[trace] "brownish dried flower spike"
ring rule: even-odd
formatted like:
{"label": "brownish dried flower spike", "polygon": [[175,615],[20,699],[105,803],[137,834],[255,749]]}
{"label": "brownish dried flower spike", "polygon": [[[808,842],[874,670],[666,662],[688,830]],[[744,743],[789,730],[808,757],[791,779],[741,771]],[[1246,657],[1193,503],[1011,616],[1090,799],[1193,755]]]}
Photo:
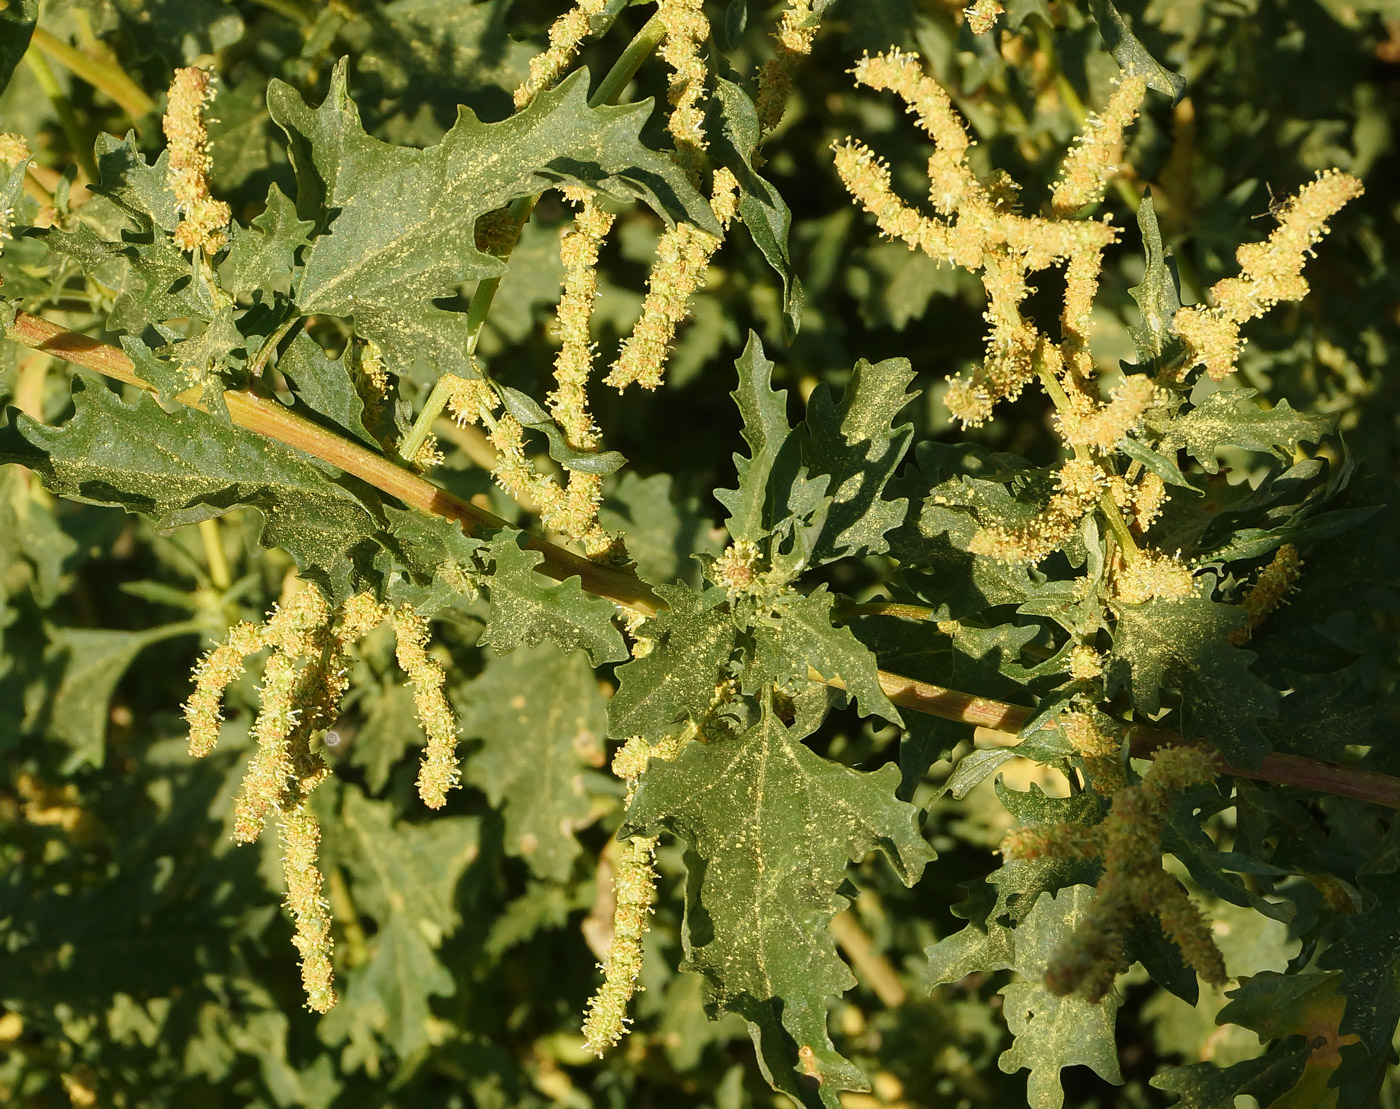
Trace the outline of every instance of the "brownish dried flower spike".
{"label": "brownish dried flower spike", "polygon": [[203,107],[216,96],[208,72],[195,66],[177,70],[169,90],[168,108],[162,122],[169,149],[169,181],[182,219],[174,233],[175,243],[188,253],[199,249],[211,254],[223,246],[231,212],[227,203],[211,198],[208,176],[213,164],[209,151],[209,137]]}
{"label": "brownish dried flower spike", "polygon": [[457,720],[443,691],[444,673],[442,666],[425,652],[429,637],[428,621],[406,605],[392,612],[392,621],[396,637],[396,657],[412,688],[419,721],[428,739],[418,778],[418,788],[421,799],[431,809],[445,806],[447,792],[460,783],[460,769],[456,752],[458,732]]}
{"label": "brownish dried flower spike", "polygon": [[1219,280],[1209,292],[1215,307],[1197,305],[1180,309],[1172,320],[1177,333],[1187,345],[1189,356],[1181,374],[1202,365],[1213,379],[1221,380],[1234,371],[1241,348],[1240,328],[1243,323],[1260,316],[1280,301],[1300,300],[1309,288],[1301,273],[1314,245],[1328,231],[1328,221],[1348,202],[1363,194],[1362,182],[1352,176],[1332,169],[1319,175],[1275,211],[1280,226],[1264,242],[1242,245],[1235,254],[1241,269],[1240,276]]}

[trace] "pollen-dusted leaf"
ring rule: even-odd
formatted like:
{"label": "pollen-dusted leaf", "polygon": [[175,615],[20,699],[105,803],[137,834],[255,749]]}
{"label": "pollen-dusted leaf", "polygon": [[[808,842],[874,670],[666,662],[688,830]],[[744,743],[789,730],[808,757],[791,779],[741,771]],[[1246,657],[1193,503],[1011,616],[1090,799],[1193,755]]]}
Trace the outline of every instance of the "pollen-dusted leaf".
{"label": "pollen-dusted leaf", "polygon": [[753,692],[757,684],[775,682],[786,686],[807,684],[809,668],[815,668],[824,678],[839,678],[864,715],[879,715],[896,724],[904,722],[880,686],[875,655],[845,626],[834,626],[830,614],[834,599],[824,584],[808,595],[781,599],[772,619],[760,622],[751,630],[756,646],[756,664],[745,676],[746,692]]}
{"label": "pollen-dusted leaf", "polygon": [[1173,104],[1182,98],[1187,84],[1185,78],[1167,69],[1155,60],[1139,40],[1132,34],[1123,18],[1109,0],[1090,0],[1089,8],[1105,44],[1124,73],[1143,76],[1150,88],[1171,97]]}
{"label": "pollen-dusted leaf", "polygon": [[1193,596],[1176,600],[1157,599],[1142,604],[1117,606],[1112,658],[1107,671],[1107,696],[1127,687],[1137,710],[1156,715],[1163,703],[1163,690],[1181,695],[1183,734],[1192,739],[1203,738],[1218,747],[1232,763],[1255,767],[1271,747],[1258,722],[1277,713],[1278,694],[1249,669],[1255,654],[1228,642],[1228,634],[1245,623],[1244,610]]}
{"label": "pollen-dusted leaf", "polygon": [[1198,1063],[1165,1069],[1151,1079],[1150,1086],[1179,1096],[1172,1109],[1237,1109],[1239,1097],[1249,1097],[1257,1105],[1271,1105],[1295,1087],[1309,1059],[1312,1049],[1310,1044],[1293,1040],[1275,1046],[1264,1055],[1221,1068],[1212,1063]]}
{"label": "pollen-dusted leaf", "polygon": [[304,332],[299,332],[276,362],[277,368],[291,381],[297,401],[341,431],[353,436],[378,453],[382,446],[363,425],[364,403],[354,384],[345,356],[331,360],[318,344]]}
{"label": "pollen-dusted leaf", "polygon": [[488,576],[482,581],[491,603],[491,618],[480,642],[503,653],[523,644],[532,646],[547,638],[566,651],[585,649],[595,665],[628,658],[628,651],[613,621],[617,609],[601,598],[584,593],[576,576],[559,583],[550,582],[532,569],[544,559],[542,553],[521,548],[523,533],[517,531],[505,531],[485,546],[480,558],[493,564]]}
{"label": "pollen-dusted leaf", "polygon": [[400,564],[400,570],[390,577],[385,599],[394,605],[408,603],[422,616],[431,617],[464,596],[475,601],[480,580],[477,553],[483,545],[482,540],[465,534],[457,520],[386,506],[385,511],[390,531],[381,538]]}
{"label": "pollen-dusted leaf", "polygon": [[751,331],[744,350],[735,364],[738,375],[738,387],[731,393],[744,421],[743,437],[750,449],[750,458],[733,455],[739,481],[738,490],[716,489],[713,495],[730,512],[725,525],[733,539],[757,543],[775,528],[779,509],[786,505],[786,495],[797,475],[799,455],[786,410],[787,391],[771,389],[773,363],[766,359],[760,338]]}
{"label": "pollen-dusted leaf", "polygon": [[1110,1083],[1122,1085],[1114,1035],[1117,1000],[1110,996],[1093,1005],[1078,995],[1057,998],[1044,987],[1045,972],[1061,944],[1083,920],[1095,892],[1092,886],[1076,885],[1054,894],[1042,893],[1028,915],[1015,930],[1015,969],[1024,980],[1002,988],[1005,1018],[1016,1042],[999,1057],[998,1065],[1005,1074],[1029,1068],[1027,1097],[1030,1109],[1060,1109],[1065,1100],[1058,1073],[1064,1066],[1087,1065]]}
{"label": "pollen-dusted leaf", "polygon": [[303,218],[329,222],[307,250],[294,296],[301,311],[354,318],[358,333],[379,343],[396,372],[405,372],[417,357],[442,371],[476,377],[467,353],[466,316],[432,306],[432,299],[451,295],[461,282],[503,274],[505,264],[475,247],[475,224],[480,215],[563,182],[588,186],[623,200],[642,199],[667,220],[686,219],[719,234],[710,206],[669,159],[643,146],[638,135],[652,108],[649,102],[591,109],[587,103],[588,73],[581,69],[538,97],[524,110],[499,123],[483,124],[466,106],[440,144],[424,150],[387,144],[365,133],[347,87],[345,60],[336,65],[325,100],[313,111],[290,86],[274,81],[268,91],[269,112],[287,134],[298,183],[298,210]]}
{"label": "pollen-dusted leaf", "polygon": [[1148,423],[1161,438],[1161,449],[1168,451],[1184,448],[1210,474],[1219,471],[1218,451],[1223,447],[1231,446],[1259,452],[1293,452],[1302,441],[1318,442],[1332,429],[1333,421],[1327,416],[1298,413],[1284,399],[1268,410],[1250,402],[1259,392],[1249,388],[1224,388],[1208,396],[1195,408],[1161,424]]}
{"label": "pollen-dusted leaf", "polygon": [[489,659],[483,672],[461,690],[463,738],[480,738],[483,744],[468,759],[464,776],[485,791],[492,805],[503,809],[506,851],[524,858],[538,877],[563,882],[581,850],[573,830],[583,825],[591,809],[587,775],[605,762],[602,741],[607,729],[606,705],[591,667],[580,652],[564,654],[548,643]]}
{"label": "pollen-dusted leaf", "polygon": [[610,736],[620,742],[638,734],[653,742],[677,730],[677,722],[689,718],[698,722],[717,701],[719,687],[732,676],[731,658],[738,644],[738,632],[724,604],[725,594],[713,587],[700,595],[682,586],[660,586],[655,590],[668,607],[644,623],[637,632],[650,646],[617,671],[619,687],[609,704]]}
{"label": "pollen-dusted leaf", "polygon": [[1365,874],[1359,881],[1369,904],[1365,912],[1348,917],[1345,936],[1326,950],[1318,961],[1321,968],[1342,971],[1340,992],[1347,998],[1339,1029],[1341,1036],[1358,1036],[1360,1042],[1343,1048],[1339,1082],[1346,1105],[1369,1103],[1395,1058],[1393,1041],[1400,1018],[1400,915],[1395,908],[1400,899],[1400,874]]}
{"label": "pollen-dusted leaf", "polygon": [[219,284],[232,296],[247,298],[260,291],[264,302],[270,301],[272,290],[289,291],[297,249],[309,242],[308,235],[314,226],[313,222],[298,219],[295,204],[274,184],[269,186],[264,211],[252,221],[251,230],[235,222],[231,228],[227,255],[218,267]]}
{"label": "pollen-dusted leaf", "polygon": [[49,427],[22,415],[8,428],[0,429],[0,462],[20,462],[39,474],[47,488],[64,497],[154,515],[159,529],[171,529],[210,518],[242,505],[256,508],[263,514],[262,544],[288,550],[304,573],[337,597],[346,596],[363,577],[362,563],[378,529],[377,501],[362,499],[305,456],[203,412],[187,408],[168,414],[146,395],[127,405],[108,389],[74,381],[75,415],[61,427]]}
{"label": "pollen-dusted leaf", "polygon": [[1163,245],[1150,189],[1145,189],[1137,213],[1137,220],[1145,252],[1144,276],[1140,284],[1127,290],[1139,307],[1141,321],[1128,329],[1135,345],[1138,366],[1151,367],[1158,376],[1164,369],[1179,366],[1183,353],[1183,344],[1173,331],[1172,320],[1181,306],[1177,273]]}
{"label": "pollen-dusted leaf", "polygon": [[849,863],[880,847],[906,884],[911,886],[934,855],[918,830],[918,809],[895,798],[900,776],[892,765],[867,774],[824,759],[803,745],[801,731],[786,728],[767,704],[758,723],[743,735],[707,744],[690,744],[674,762],[654,762],[644,774],[622,834],[651,834],[663,827],[687,841],[686,968],[705,975],[707,1006],[739,1013],[749,1021],[768,1081],[804,1106],[839,1107],[841,1089],[860,1088],[858,1072],[835,1051],[826,1029],[826,1001],[856,983],[838,954],[826,925],[848,902],[841,892]]}
{"label": "pollen-dusted leaf", "polygon": [[460,922],[455,895],[457,884],[478,853],[478,819],[464,816],[438,817],[421,825],[395,820],[396,803],[368,799],[355,788],[346,788],[338,822],[330,823],[325,843],[328,862],[345,867],[355,910],[376,920],[379,929],[368,939],[365,964],[343,971],[343,995],[339,1005],[321,1023],[322,1034],[330,1043],[376,1034],[383,1037],[404,1060],[432,1042],[431,996],[450,996],[457,990],[454,978],[438,956],[437,950]]}
{"label": "pollen-dusted leaf", "polygon": [[711,156],[734,173],[740,187],[739,215],[755,244],[782,281],[784,323],[788,341],[792,341],[800,328],[805,295],[791,262],[788,240],[792,214],[779,191],[755,170],[752,160],[760,139],[760,131],[754,103],[739,85],[717,75],[707,123]]}
{"label": "pollen-dusted leaf", "polygon": [[898,413],[920,394],[905,392],[915,377],[906,359],[889,359],[874,365],[863,359],[859,361],[839,403],[833,402],[829,386],[819,384],[810,397],[804,425],[803,455],[813,473],[830,475],[829,491],[832,498],[811,561],[816,566],[844,557],[881,553],[889,549],[885,535],[903,521],[908,503],[905,498],[886,498],[885,489],[908,450],[914,429],[910,423],[893,425]]}

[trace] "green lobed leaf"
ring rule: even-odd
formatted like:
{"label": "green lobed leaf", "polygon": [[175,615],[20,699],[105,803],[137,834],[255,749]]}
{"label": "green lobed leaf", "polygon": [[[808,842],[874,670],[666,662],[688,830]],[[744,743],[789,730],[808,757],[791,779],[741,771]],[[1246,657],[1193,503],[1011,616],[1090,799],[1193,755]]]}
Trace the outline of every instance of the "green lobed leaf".
{"label": "green lobed leaf", "polygon": [[604,599],[584,593],[577,577],[546,585],[547,580],[533,569],[544,559],[542,553],[522,548],[523,532],[507,530],[485,545],[480,558],[493,564],[488,576],[481,580],[491,602],[491,617],[480,642],[503,654],[523,644],[532,646],[547,638],[566,651],[585,649],[595,664],[626,659],[629,653],[613,620],[617,609]]}
{"label": "green lobed leaf", "polygon": [[880,686],[875,656],[846,626],[833,626],[831,615],[834,598],[824,584],[810,594],[779,598],[771,616],[762,620],[750,630],[755,642],[755,663],[745,675],[745,691],[753,693],[760,684],[775,683],[787,687],[807,685],[810,667],[826,678],[839,678],[864,715],[877,714],[894,723],[902,724],[903,720]]}
{"label": "green lobed leaf", "polygon": [[821,758],[802,743],[803,731],[784,727],[770,704],[764,704],[759,722],[742,736],[706,744],[691,743],[674,762],[653,762],[643,777],[621,834],[650,834],[662,827],[687,840],[686,968],[705,975],[707,1005],[718,1012],[738,1012],[748,1020],[769,1082],[805,1106],[839,1107],[839,1090],[863,1088],[858,1073],[835,1051],[826,1029],[826,999],[855,985],[851,973],[839,957],[826,925],[848,902],[840,892],[849,863],[880,847],[907,885],[912,885],[934,853],[919,833],[917,808],[895,798],[900,776],[892,765],[867,774]]}
{"label": "green lobed leaf", "polygon": [[1219,471],[1218,451],[1223,447],[1232,446],[1259,452],[1295,451],[1301,441],[1317,442],[1332,429],[1330,417],[1298,413],[1283,399],[1272,408],[1265,409],[1249,402],[1258,394],[1257,390],[1246,388],[1225,388],[1210,394],[1197,406],[1164,422],[1155,422],[1149,417],[1149,425],[1161,438],[1160,450],[1172,451],[1184,448],[1210,474]]}
{"label": "green lobed leaf", "polygon": [[1290,1039],[1261,1057],[1221,1068],[1211,1063],[1199,1063],[1169,1068],[1151,1078],[1151,1087],[1179,1095],[1180,1100],[1174,1103],[1174,1109],[1236,1109],[1242,1096],[1252,1098],[1255,1104],[1270,1105],[1294,1087],[1306,1064],[1311,1050],[1310,1045]]}
{"label": "green lobed leaf", "polygon": [[657,586],[656,593],[668,606],[637,629],[649,647],[616,671],[619,687],[609,703],[609,735],[620,743],[637,734],[653,742],[678,730],[678,721],[703,719],[716,701],[718,687],[732,675],[731,658],[738,646],[738,632],[725,606],[724,592],[711,588],[700,594],[681,586]]}
{"label": "green lobed leaf", "polygon": [[1074,885],[1055,894],[1043,893],[1015,931],[1015,969],[1024,980],[1002,988],[1005,1020],[1015,1039],[1013,1046],[1001,1055],[997,1063],[1005,1074],[1029,1068],[1028,1103],[1031,1109],[1060,1109],[1065,1100],[1058,1073],[1063,1067],[1088,1065],[1109,1083],[1123,1084],[1113,1033],[1117,1001],[1110,995],[1094,1005],[1076,995],[1057,997],[1044,988],[1045,974],[1060,945],[1085,918],[1095,889],[1087,885]]}
{"label": "green lobed leaf", "polygon": [[786,504],[786,493],[797,473],[797,442],[793,437],[786,410],[787,391],[771,389],[773,364],[766,359],[761,341],[751,330],[744,351],[734,365],[738,373],[738,387],[731,393],[744,421],[743,437],[750,450],[750,458],[733,455],[739,481],[738,490],[716,489],[713,495],[730,512],[725,524],[732,539],[758,543],[774,530],[780,509]]}
{"label": "green lobed leaf", "polygon": [[312,221],[298,219],[295,205],[275,184],[268,187],[265,209],[252,222],[251,228],[246,228],[235,220],[231,228],[227,253],[217,268],[219,283],[232,297],[251,298],[260,292],[262,301],[268,301],[273,290],[284,292],[289,290],[295,266],[296,251],[309,242],[309,234],[315,225]]}
{"label": "green lobed leaf", "polygon": [[811,559],[816,566],[839,558],[886,552],[889,545],[884,535],[902,523],[909,502],[903,498],[886,498],[885,489],[908,450],[913,434],[913,424],[894,425],[895,417],[920,394],[905,392],[915,376],[906,359],[889,359],[874,365],[863,359],[858,362],[839,404],[833,402],[830,389],[822,383],[811,394],[804,423],[803,455],[813,473],[830,475],[829,489],[832,499]]}
{"label": "green lobed leaf", "polygon": [[756,108],[748,94],[736,83],[717,75],[707,121],[711,157],[733,172],[740,187],[739,216],[755,244],[782,281],[782,303],[786,337],[790,343],[800,329],[805,293],[793,267],[788,242],[792,215],[782,196],[774,186],[758,173],[753,163],[760,137]]}
{"label": "green lobed leaf", "polygon": [[1139,40],[1134,36],[1124,20],[1110,0],[1090,0],[1089,9],[1097,25],[1104,42],[1124,73],[1142,75],[1149,87],[1170,97],[1174,104],[1181,99],[1187,85],[1185,78],[1167,69],[1155,60]]}
{"label": "green lobed leaf", "polygon": [[332,427],[358,440],[378,453],[382,447],[364,425],[364,401],[355,387],[351,370],[345,355],[333,360],[328,357],[318,344],[303,331],[297,334],[277,360],[277,369],[287,377],[294,389],[299,408],[303,407],[330,423]]}
{"label": "green lobed leaf", "polygon": [[1145,252],[1144,276],[1141,283],[1128,289],[1141,314],[1140,322],[1128,328],[1136,349],[1137,366],[1151,368],[1155,376],[1160,376],[1164,370],[1178,366],[1183,356],[1183,344],[1174,332],[1173,319],[1181,306],[1176,268],[1162,242],[1150,188],[1144,190],[1136,216]]}
{"label": "green lobed leaf", "polygon": [[0,92],[4,91],[14,70],[26,52],[38,15],[38,0],[19,0],[19,3],[9,3],[0,9],[0,53]]}
{"label": "green lobed leaf", "polygon": [[501,275],[506,267],[499,259],[476,250],[474,229],[478,216],[561,183],[585,185],[624,201],[642,199],[666,219],[684,218],[718,234],[710,206],[669,159],[643,146],[638,133],[650,113],[650,102],[592,109],[587,104],[588,71],[579,70],[539,96],[523,111],[495,124],[483,124],[469,108],[460,107],[457,122],[438,145],[422,150],[383,143],[365,133],[347,85],[347,64],[343,59],[335,68],[328,93],[319,107],[312,110],[292,87],[274,80],[268,89],[268,111],[287,135],[298,184],[298,212],[316,222],[320,231],[306,251],[294,295],[300,311],[354,318],[357,332],[379,343],[395,372],[405,373],[415,359],[423,359],[442,372],[476,377],[468,355],[466,315],[434,307],[431,300],[451,294],[461,282]]}
{"label": "green lobed leaf", "polygon": [[355,1034],[354,1029],[367,1029],[384,1038],[402,1060],[433,1042],[431,996],[452,996],[457,985],[436,951],[460,923],[455,894],[462,873],[478,855],[478,825],[475,817],[438,817],[426,824],[416,825],[394,819],[394,803],[368,799],[356,789],[346,788],[334,834],[325,836],[329,855],[349,872],[355,907],[378,922],[379,928],[369,940],[366,962],[344,974],[343,996],[337,1008],[322,1022],[322,1035],[333,1042]]}
{"label": "green lobed leaf", "polygon": [[586,775],[605,761],[601,742],[607,728],[606,705],[591,667],[580,652],[564,654],[551,644],[539,644],[490,660],[481,674],[463,688],[462,736],[480,738],[483,744],[467,761],[465,777],[484,790],[492,804],[504,812],[506,850],[525,859],[540,878],[564,881],[581,850],[573,830],[585,823],[591,807]]}
{"label": "green lobed leaf", "polygon": [[142,396],[129,406],[104,387],[86,387],[80,379],[74,382],[75,415],[59,428],[48,427],[21,414],[9,428],[0,429],[0,462],[19,462],[39,474],[47,488],[60,496],[152,515],[158,527],[167,530],[214,517],[241,505],[256,508],[263,514],[262,544],[288,550],[305,574],[339,599],[365,579],[362,561],[379,527],[376,501],[363,499],[306,457],[206,413],[188,408],[166,414],[151,397]]}
{"label": "green lobed leaf", "polygon": [[1185,736],[1208,740],[1239,766],[1257,766],[1270,747],[1258,721],[1275,716],[1279,695],[1249,669],[1255,654],[1228,642],[1227,635],[1245,622],[1244,610],[1194,596],[1176,600],[1155,600],[1139,605],[1117,605],[1112,657],[1106,672],[1106,695],[1126,687],[1137,710],[1155,715],[1163,705],[1163,690],[1180,694]]}

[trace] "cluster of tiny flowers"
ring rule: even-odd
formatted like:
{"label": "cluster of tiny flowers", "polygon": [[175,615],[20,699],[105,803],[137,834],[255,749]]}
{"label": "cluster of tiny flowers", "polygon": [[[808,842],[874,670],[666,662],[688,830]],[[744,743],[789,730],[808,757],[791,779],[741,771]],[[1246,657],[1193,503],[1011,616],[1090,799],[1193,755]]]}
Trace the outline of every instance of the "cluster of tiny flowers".
{"label": "cluster of tiny flowers", "polygon": [[1148,472],[1141,477],[1135,486],[1124,477],[1116,475],[1109,478],[1109,492],[1114,502],[1123,512],[1131,514],[1132,520],[1140,532],[1146,532],[1158,518],[1168,498],[1165,482],[1155,473]]}
{"label": "cluster of tiny flowers", "polygon": [[1357,178],[1334,170],[1322,173],[1275,211],[1279,226],[1265,242],[1241,245],[1235,256],[1241,268],[1240,276],[1219,280],[1209,291],[1214,307],[1196,305],[1179,309],[1172,320],[1175,330],[1188,347],[1189,356],[1181,374],[1201,365],[1214,380],[1222,380],[1234,371],[1242,345],[1240,325],[1263,314],[1279,302],[1300,300],[1309,288],[1301,272],[1315,244],[1328,230],[1327,223],[1346,203],[1362,194],[1363,186]]}
{"label": "cluster of tiny flowers", "polygon": [[391,618],[396,638],[396,661],[407,677],[413,692],[418,719],[427,739],[417,783],[420,797],[429,808],[438,809],[445,805],[447,792],[460,784],[460,770],[457,755],[458,723],[443,691],[445,676],[442,665],[426,653],[429,631],[427,620],[406,605],[392,611]]}
{"label": "cluster of tiny flowers", "polygon": [[813,10],[812,0],[788,0],[774,37],[776,45],[775,56],[767,61],[760,70],[755,104],[761,132],[766,134],[774,130],[782,119],[792,83],[792,73],[797,60],[810,54],[820,18]]}
{"label": "cluster of tiny flowers", "polygon": [[761,552],[755,543],[745,540],[733,542],[711,565],[709,575],[714,582],[724,590],[731,600],[746,596],[757,595],[767,591],[761,569]]}
{"label": "cluster of tiny flowers", "polygon": [[1090,459],[1077,457],[1064,462],[1058,477],[1058,490],[1051,497],[1044,511],[1017,529],[994,524],[979,529],[968,544],[969,552],[988,556],[1012,563],[1036,563],[1060,548],[1071,536],[1081,520],[1099,501],[1106,479],[1100,466]]}
{"label": "cluster of tiny flowers", "polygon": [[[711,259],[723,240],[687,222],[680,222],[663,233],[648,280],[648,290],[637,322],[604,381],[621,391],[633,383],[651,391],[660,386],[676,329],[689,312],[689,301],[704,279]],[[738,212],[739,184],[731,172],[722,168],[714,172],[710,205],[721,227],[726,229]]]}
{"label": "cluster of tiny flowers", "polygon": [[1148,548],[1137,553],[1135,557],[1120,564],[1116,570],[1113,579],[1114,596],[1119,601],[1131,604],[1142,604],[1154,599],[1167,600],[1180,600],[1192,596],[1197,588],[1191,568],[1176,558]]}
{"label": "cluster of tiny flowers", "polygon": [[1072,678],[1078,681],[1091,681],[1101,676],[1103,672],[1103,657],[1094,647],[1085,643],[1078,643],[1071,649],[1069,670]]}
{"label": "cluster of tiny flowers", "polygon": [[334,1006],[331,924],[317,861],[320,829],[308,806],[312,791],[331,773],[320,753],[312,748],[313,735],[333,725],[348,684],[349,651],[389,615],[398,636],[398,658],[411,683],[428,742],[419,776],[419,793],[431,807],[440,807],[459,777],[455,754],[457,724],[442,694],[443,669],[426,655],[427,625],[408,608],[392,612],[367,592],[345,601],[336,620],[318,590],[291,581],[281,602],[262,625],[241,622],[194,669],[195,687],[185,707],[192,756],[211,753],[218,738],[222,693],[242,671],[248,656],[264,648],[273,649],[264,667],[259,713],[252,729],[257,744],[235,801],[234,838],[241,843],[255,842],[274,815],[282,844],[288,909],[292,917],[308,1005],[321,1013]]}
{"label": "cluster of tiny flowers", "polygon": [[552,86],[569,66],[590,29],[590,21],[604,11],[606,0],[579,0],[576,5],[558,17],[548,31],[549,47],[529,61],[529,77],[513,94],[516,110],[523,108],[540,92]]}
{"label": "cluster of tiny flowers", "polygon": [[1111,452],[1123,437],[1140,425],[1144,416],[1153,408],[1166,404],[1170,396],[1147,375],[1135,374],[1126,377],[1112,392],[1108,403],[1100,405],[1079,390],[1070,394],[1070,407],[1056,414],[1057,426],[1066,442],[1088,446],[1102,453]]}
{"label": "cluster of tiny flowers", "polygon": [[27,141],[24,137],[16,133],[6,132],[0,132],[0,164],[10,168],[31,157],[31,151]]}
{"label": "cluster of tiny flowers", "polygon": [[694,175],[699,168],[701,153],[708,145],[704,128],[704,109],[700,106],[705,94],[706,66],[699,50],[709,35],[709,23],[703,12],[703,0],[658,0],[657,14],[666,32],[658,53],[673,70],[668,82],[668,99],[671,106],[668,125],[682,166]]}
{"label": "cluster of tiny flowers", "polygon": [[[605,981],[589,1001],[582,1030],[586,1048],[600,1056],[623,1038],[630,1020],[625,1013],[636,990],[642,962],[642,944],[654,903],[657,877],[654,862],[656,837],[634,837],[623,846],[613,871],[614,912],[611,938],[604,962],[600,966]],[[612,772],[626,783],[628,806],[636,792],[638,780],[652,758],[672,760],[696,730],[690,725],[652,745],[641,735],[634,735],[613,755]]]}
{"label": "cluster of tiny flowers", "polygon": [[196,66],[178,69],[169,90],[168,107],[162,121],[169,157],[169,182],[182,217],[174,233],[175,243],[186,251],[202,250],[211,254],[223,246],[231,214],[228,204],[211,198],[207,176],[212,168],[204,106],[216,96],[208,72]]}
{"label": "cluster of tiny flowers", "polygon": [[989,31],[995,26],[997,19],[1004,11],[1002,5],[995,0],[977,0],[974,4],[964,10],[964,15],[967,21],[967,26],[972,33],[980,35]]}
{"label": "cluster of tiny flowers", "polygon": [[1099,714],[1075,710],[1062,713],[1060,725],[1066,737],[1084,761],[1085,770],[1099,794],[1111,795],[1126,784],[1121,738],[1104,726]]}
{"label": "cluster of tiny flowers", "polygon": [[1288,593],[1294,589],[1302,571],[1303,563],[1294,544],[1285,543],[1280,547],[1271,561],[1261,572],[1240,606],[1246,614],[1246,623],[1229,635],[1229,640],[1238,646],[1249,641],[1258,627],[1285,599]]}
{"label": "cluster of tiny flowers", "polygon": [[[1140,785],[1117,788],[1106,819],[1092,828],[1063,824],[1018,829],[1005,839],[1002,850],[1008,858],[1067,857],[1102,860],[1104,870],[1083,920],[1055,954],[1046,976],[1046,988],[1060,996],[1078,992],[1096,1003],[1108,993],[1124,963],[1124,943],[1135,917],[1154,914],[1183,957],[1209,984],[1220,985],[1226,981],[1226,969],[1209,927],[1182,887],[1161,868],[1161,833],[1174,797],[1190,786],[1212,782],[1216,774],[1214,755],[1200,748],[1180,747],[1160,750]],[[1088,734],[1097,730],[1092,721],[1075,730],[1086,743],[1097,744]]]}
{"label": "cluster of tiny flowers", "polygon": [[[923,72],[918,56],[895,50],[859,61],[853,72],[859,85],[897,94],[936,147],[928,162],[929,200],[937,219],[918,213],[894,193],[888,169],[864,144],[849,138],[835,149],[836,168],[852,197],[875,218],[881,231],[937,259],[980,274],[989,300],[984,316],[989,325],[984,364],[969,374],[951,377],[944,404],[963,425],[978,426],[988,419],[995,404],[1016,397],[1039,372],[1088,379],[1094,370],[1087,343],[1092,304],[1098,285],[1103,251],[1118,235],[1110,222],[1064,218],[1102,195],[1103,177],[1121,145],[1121,132],[1132,121],[1145,87],[1140,78],[1125,78],[1104,113],[1091,119],[1087,136],[1067,157],[1050,218],[1016,214],[1010,201],[1013,192],[1001,183],[980,182],[966,161],[970,138],[945,91]],[[1030,291],[1029,275],[1054,266],[1064,266],[1066,288],[1061,313],[1061,340],[1058,345],[1022,315],[1021,306]]]}

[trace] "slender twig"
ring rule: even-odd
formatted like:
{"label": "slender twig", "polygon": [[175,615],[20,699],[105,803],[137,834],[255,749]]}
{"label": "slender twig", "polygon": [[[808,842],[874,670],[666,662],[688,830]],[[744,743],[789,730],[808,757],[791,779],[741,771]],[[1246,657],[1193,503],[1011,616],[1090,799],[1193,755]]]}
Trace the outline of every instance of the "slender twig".
{"label": "slender twig", "polygon": [[[457,521],[468,531],[502,526],[505,522],[386,459],[291,412],[274,400],[230,389],[222,395],[233,423],[337,466],[416,509]],[[1220,773],[1335,794],[1400,810],[1400,778],[1286,755],[1268,755],[1258,768],[1239,768],[1220,760]],[[1002,733],[1012,742],[1036,710],[992,700],[882,670],[877,675],[884,693],[900,707]],[[150,392],[155,388],[136,376],[132,361],[120,350],[20,310],[5,331],[5,338]],[[545,556],[537,569],[558,580],[578,576],[584,589],[644,615],[653,615],[665,606],[644,582],[532,536],[526,544]],[[1183,744],[1182,736],[1163,730],[1134,726],[1129,740],[1133,756],[1146,757],[1159,747]],[[838,689],[847,688],[840,676],[825,677],[813,669],[808,677]],[[174,398],[181,403],[198,409],[200,391],[194,388]]]}

